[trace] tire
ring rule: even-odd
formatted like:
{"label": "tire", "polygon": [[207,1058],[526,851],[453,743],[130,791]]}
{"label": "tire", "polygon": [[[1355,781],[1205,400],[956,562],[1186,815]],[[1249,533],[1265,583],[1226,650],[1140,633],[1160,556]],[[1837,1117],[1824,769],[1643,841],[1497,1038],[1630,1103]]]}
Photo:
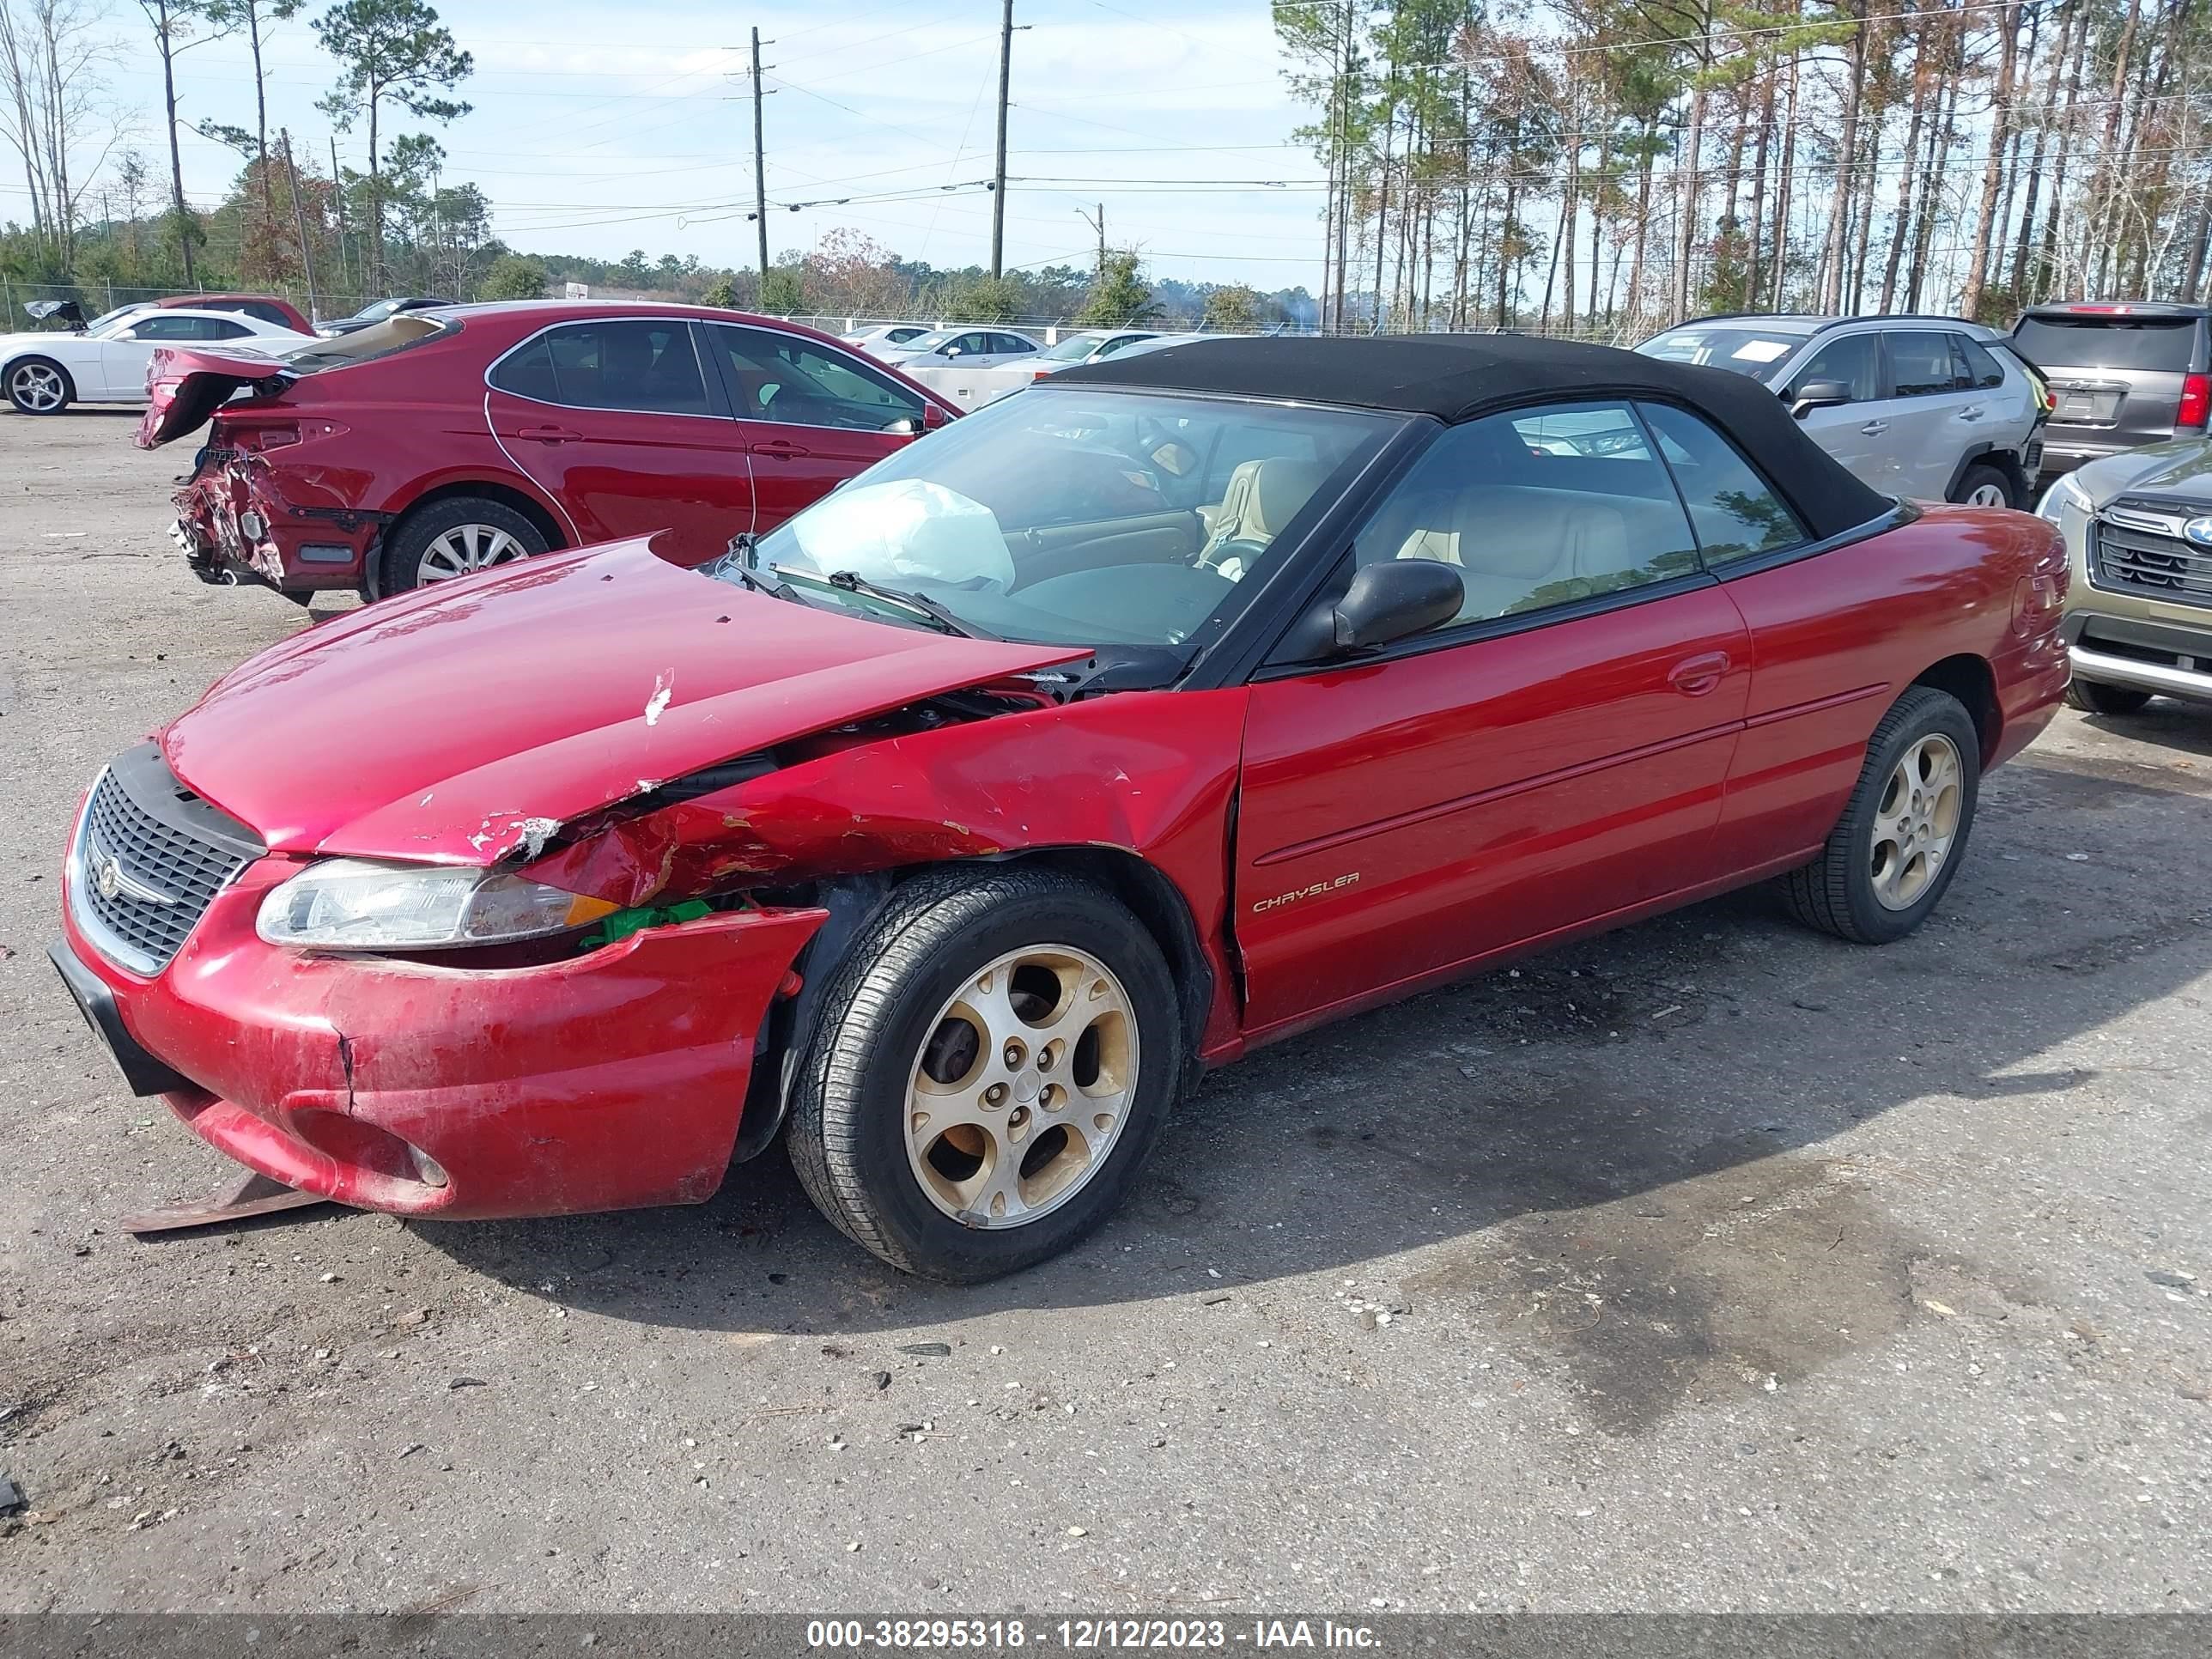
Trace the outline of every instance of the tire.
{"label": "tire", "polygon": [[[1054,871],[994,865],[930,871],[898,887],[839,969],[795,1080],[789,1151],[801,1183],[824,1215],[852,1240],[902,1271],[952,1283],[978,1283],[1030,1267],[1073,1246],[1118,1207],[1165,1125],[1182,1071],[1186,1041],[1171,976],[1158,946],[1129,910],[1095,886]],[[1064,1024],[1039,1025],[1031,994],[1057,976]],[[992,988],[1005,1003],[995,1027],[965,1003],[993,1007]],[[1007,1036],[1025,1048],[1022,1065],[1012,1067]]]}
{"label": "tire", "polygon": [[[1974,721],[1956,698],[1934,688],[1914,685],[1887,713],[1869,739],[1865,763],[1847,806],[1818,859],[1783,878],[1784,893],[1796,919],[1811,927],[1855,943],[1883,945],[1916,929],[1940,901],[1964,857],[1978,800],[1980,740]],[[1940,758],[1946,744],[1954,769],[1945,788],[1940,770],[1918,814],[1891,794],[1908,757]],[[1903,805],[1905,834],[1900,836],[1897,810]]]}
{"label": "tire", "polygon": [[40,356],[19,359],[6,370],[6,390],[9,401],[20,413],[34,416],[56,415],[64,411],[76,395],[72,379],[61,365]]}
{"label": "tire", "polygon": [[2114,686],[2075,678],[2070,680],[2063,696],[2067,705],[2079,711],[2106,716],[2127,716],[2141,711],[2150,700],[2152,694],[2140,690]]}
{"label": "tire", "polygon": [[[2011,477],[2007,471],[1996,466],[1978,463],[1968,467],[1955,484],[1951,499],[1954,503],[2015,507],[2020,505]],[[1977,494],[1986,495],[1991,491],[1996,492],[1994,498],[1976,501]]]}
{"label": "tire", "polygon": [[380,593],[389,595],[544,553],[550,548],[546,537],[526,515],[504,503],[484,497],[459,496],[445,499],[407,514],[387,537],[380,554]]}

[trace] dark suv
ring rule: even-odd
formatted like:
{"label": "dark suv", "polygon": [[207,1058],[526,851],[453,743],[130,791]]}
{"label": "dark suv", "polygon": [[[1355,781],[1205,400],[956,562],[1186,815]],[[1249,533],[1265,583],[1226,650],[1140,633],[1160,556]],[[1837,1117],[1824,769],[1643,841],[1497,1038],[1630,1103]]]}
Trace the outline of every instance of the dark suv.
{"label": "dark suv", "polygon": [[2172,438],[2203,436],[2212,409],[2212,331],[2205,307],[2155,302],[2051,304],[2029,308],[2014,325],[2014,345],[2047,378],[2057,403],[2045,432],[2044,476],[2046,479],[2095,459]]}

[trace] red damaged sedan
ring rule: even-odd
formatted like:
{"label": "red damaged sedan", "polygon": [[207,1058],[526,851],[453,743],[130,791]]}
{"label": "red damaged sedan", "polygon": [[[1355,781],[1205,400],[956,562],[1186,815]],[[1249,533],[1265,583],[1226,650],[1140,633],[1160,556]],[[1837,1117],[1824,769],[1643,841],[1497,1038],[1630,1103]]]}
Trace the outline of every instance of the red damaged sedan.
{"label": "red damaged sedan", "polygon": [[1771,394],[1739,377],[1598,348],[1503,338],[1203,342],[1067,372],[959,421],[707,568],[679,568],[634,542],[554,555],[366,609],[262,653],[96,781],[72,836],[58,967],[131,1083],[242,1164],[346,1204],[422,1217],[501,1217],[700,1201],[782,1131],[807,1190],[851,1238],[903,1269],[963,1281],[1017,1269],[1070,1245],[1113,1210],[1194,1079],[1252,1048],[1560,940],[1770,878],[1806,923],[1868,944],[1910,933],[1942,897],[1968,845],[1979,778],[2042,729],[2066,684],[2063,551],[2049,526],[2006,510],[1908,507],[1875,495],[1808,441]]}
{"label": "red damaged sedan", "polygon": [[176,498],[176,537],[194,571],[208,582],[257,581],[304,601],[318,590],[358,589],[371,599],[562,548],[655,532],[664,556],[695,564],[721,555],[733,534],[763,533],[957,410],[905,377],[823,335],[781,321],[696,307],[518,302],[400,313],[362,331],[250,359],[213,348],[157,352],[148,371],[149,404],[137,441],[149,449],[212,423]]}

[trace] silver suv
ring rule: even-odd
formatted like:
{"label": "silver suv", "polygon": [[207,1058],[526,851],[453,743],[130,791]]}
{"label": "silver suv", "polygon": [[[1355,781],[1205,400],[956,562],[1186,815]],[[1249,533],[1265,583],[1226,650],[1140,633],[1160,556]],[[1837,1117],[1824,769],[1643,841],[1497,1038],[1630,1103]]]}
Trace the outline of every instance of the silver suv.
{"label": "silver suv", "polygon": [[1916,316],[1840,319],[1745,313],[1697,319],[1656,335],[1635,349],[1661,360],[1708,365],[1747,374],[1776,390],[1820,445],[1869,485],[1892,497],[2026,507],[2042,461],[2040,429],[2048,409],[2033,374],[2002,334],[1960,319]]}

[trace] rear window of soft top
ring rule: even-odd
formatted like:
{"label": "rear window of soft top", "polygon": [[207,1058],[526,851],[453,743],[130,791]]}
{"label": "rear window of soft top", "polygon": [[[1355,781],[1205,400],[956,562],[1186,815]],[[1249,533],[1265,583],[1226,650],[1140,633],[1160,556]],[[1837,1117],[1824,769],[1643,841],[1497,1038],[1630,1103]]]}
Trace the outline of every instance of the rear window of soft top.
{"label": "rear window of soft top", "polygon": [[2021,319],[2013,336],[2014,343],[2028,360],[2045,368],[2102,368],[2185,373],[2193,367],[2198,323],[2195,318],[2031,314]]}

